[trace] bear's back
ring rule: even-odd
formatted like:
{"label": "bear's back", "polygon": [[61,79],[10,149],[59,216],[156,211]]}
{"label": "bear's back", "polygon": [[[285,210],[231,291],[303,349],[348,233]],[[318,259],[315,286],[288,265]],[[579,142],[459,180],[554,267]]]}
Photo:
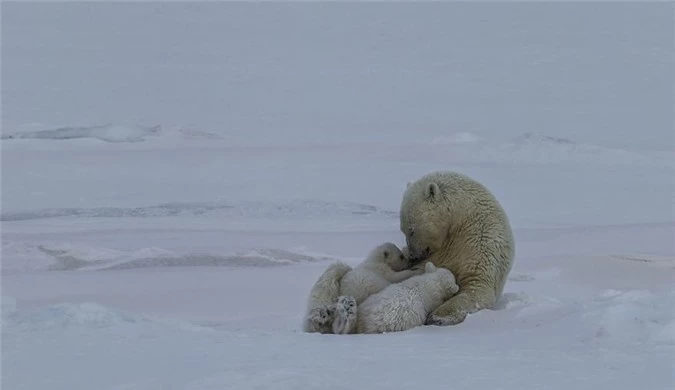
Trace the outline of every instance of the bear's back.
{"label": "bear's back", "polygon": [[361,303],[368,297],[385,289],[389,284],[389,282],[375,271],[367,268],[358,267],[345,275],[342,280],[341,283],[340,295],[353,297],[359,305]]}

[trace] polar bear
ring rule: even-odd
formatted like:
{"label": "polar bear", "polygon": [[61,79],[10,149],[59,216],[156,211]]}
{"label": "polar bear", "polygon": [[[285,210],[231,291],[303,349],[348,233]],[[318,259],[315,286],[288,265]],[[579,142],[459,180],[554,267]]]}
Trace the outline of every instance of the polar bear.
{"label": "polar bear", "polygon": [[303,321],[303,331],[310,333],[331,333],[334,320],[335,308],[335,303],[340,294],[340,283],[345,274],[352,270],[350,266],[341,262],[335,262],[328,267],[315,283],[312,288],[308,299],[307,308]]}
{"label": "polar bear", "polygon": [[447,268],[437,268],[429,261],[425,266],[425,274],[415,276],[396,284],[392,284],[380,292],[370,296],[362,303],[358,307],[356,318],[356,327],[350,329],[345,333],[378,333],[404,331],[415,327],[424,325],[428,314],[451,296],[458,292],[459,288],[456,283],[454,275]]}
{"label": "polar bear", "polygon": [[463,322],[467,315],[483,309],[492,308],[499,299],[514,261],[515,247],[513,235],[507,215],[497,200],[485,186],[462,174],[449,171],[439,171],[430,173],[409,184],[403,195],[400,211],[400,229],[406,237],[407,250],[413,263],[432,262],[435,266],[449,269],[457,279],[460,291],[435,309],[427,319],[426,324],[441,325],[453,325]]}
{"label": "polar bear", "polygon": [[[305,331],[327,333],[329,325],[333,333],[343,333],[346,327],[351,326],[348,322],[355,313],[356,306],[369,296],[382,290],[392,283],[396,283],[421,273],[421,269],[409,270],[409,260],[394,243],[386,242],[373,249],[362,263],[352,269],[347,269],[345,264],[337,263],[328,268],[313,287],[308,304],[308,312],[305,318]],[[337,318],[335,310],[337,306],[340,310]]]}

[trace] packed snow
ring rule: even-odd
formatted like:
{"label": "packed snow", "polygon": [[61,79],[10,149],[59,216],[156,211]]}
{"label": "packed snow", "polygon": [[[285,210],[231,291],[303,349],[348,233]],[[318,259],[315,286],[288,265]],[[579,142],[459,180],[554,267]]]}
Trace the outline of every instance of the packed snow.
{"label": "packed snow", "polygon": [[[672,389],[675,385],[675,107],[674,9],[672,4],[492,3],[468,4],[134,3],[4,3],[2,9],[2,296],[1,387],[8,389],[135,389],[402,389],[411,387],[473,389]],[[516,238],[516,260],[500,301],[493,310],[480,311],[454,327],[425,326],[402,332],[374,335],[323,335],[302,333],[302,317],[310,287],[332,261],[359,264],[371,249],[384,241],[405,245],[397,214],[406,183],[439,168],[458,171],[481,181],[496,195],[509,216]]]}

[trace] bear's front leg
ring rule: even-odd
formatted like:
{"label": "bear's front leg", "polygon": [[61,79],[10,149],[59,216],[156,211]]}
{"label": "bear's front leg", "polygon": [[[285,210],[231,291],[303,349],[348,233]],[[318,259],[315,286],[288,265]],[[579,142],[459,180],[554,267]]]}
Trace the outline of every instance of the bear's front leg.
{"label": "bear's front leg", "polygon": [[479,291],[460,291],[460,292],[449,299],[431,313],[427,318],[425,325],[436,325],[440,326],[455,325],[464,321],[468,315],[483,309],[492,307],[494,303],[494,297],[491,297],[489,293],[482,293]]}

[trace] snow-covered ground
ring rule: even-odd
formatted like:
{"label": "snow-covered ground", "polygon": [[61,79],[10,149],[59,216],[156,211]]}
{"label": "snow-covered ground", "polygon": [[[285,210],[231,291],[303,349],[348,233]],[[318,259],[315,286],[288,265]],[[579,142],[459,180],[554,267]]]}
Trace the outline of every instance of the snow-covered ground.
{"label": "snow-covered ground", "polygon": [[[2,9],[2,349],[2,389],[381,389],[423,387],[470,389],[672,389],[675,385],[675,243],[674,13],[672,4],[458,4],[288,4],[146,3],[134,5],[105,2],[98,4],[3,4]],[[427,327],[384,335],[333,336],[302,333],[301,320],[309,288],[332,260],[356,264],[372,247],[384,241],[405,244],[398,227],[398,208],[406,183],[436,169],[458,170],[481,181],[495,193],[510,217],[516,237],[516,263],[496,310],[485,310],[452,327]]]}

